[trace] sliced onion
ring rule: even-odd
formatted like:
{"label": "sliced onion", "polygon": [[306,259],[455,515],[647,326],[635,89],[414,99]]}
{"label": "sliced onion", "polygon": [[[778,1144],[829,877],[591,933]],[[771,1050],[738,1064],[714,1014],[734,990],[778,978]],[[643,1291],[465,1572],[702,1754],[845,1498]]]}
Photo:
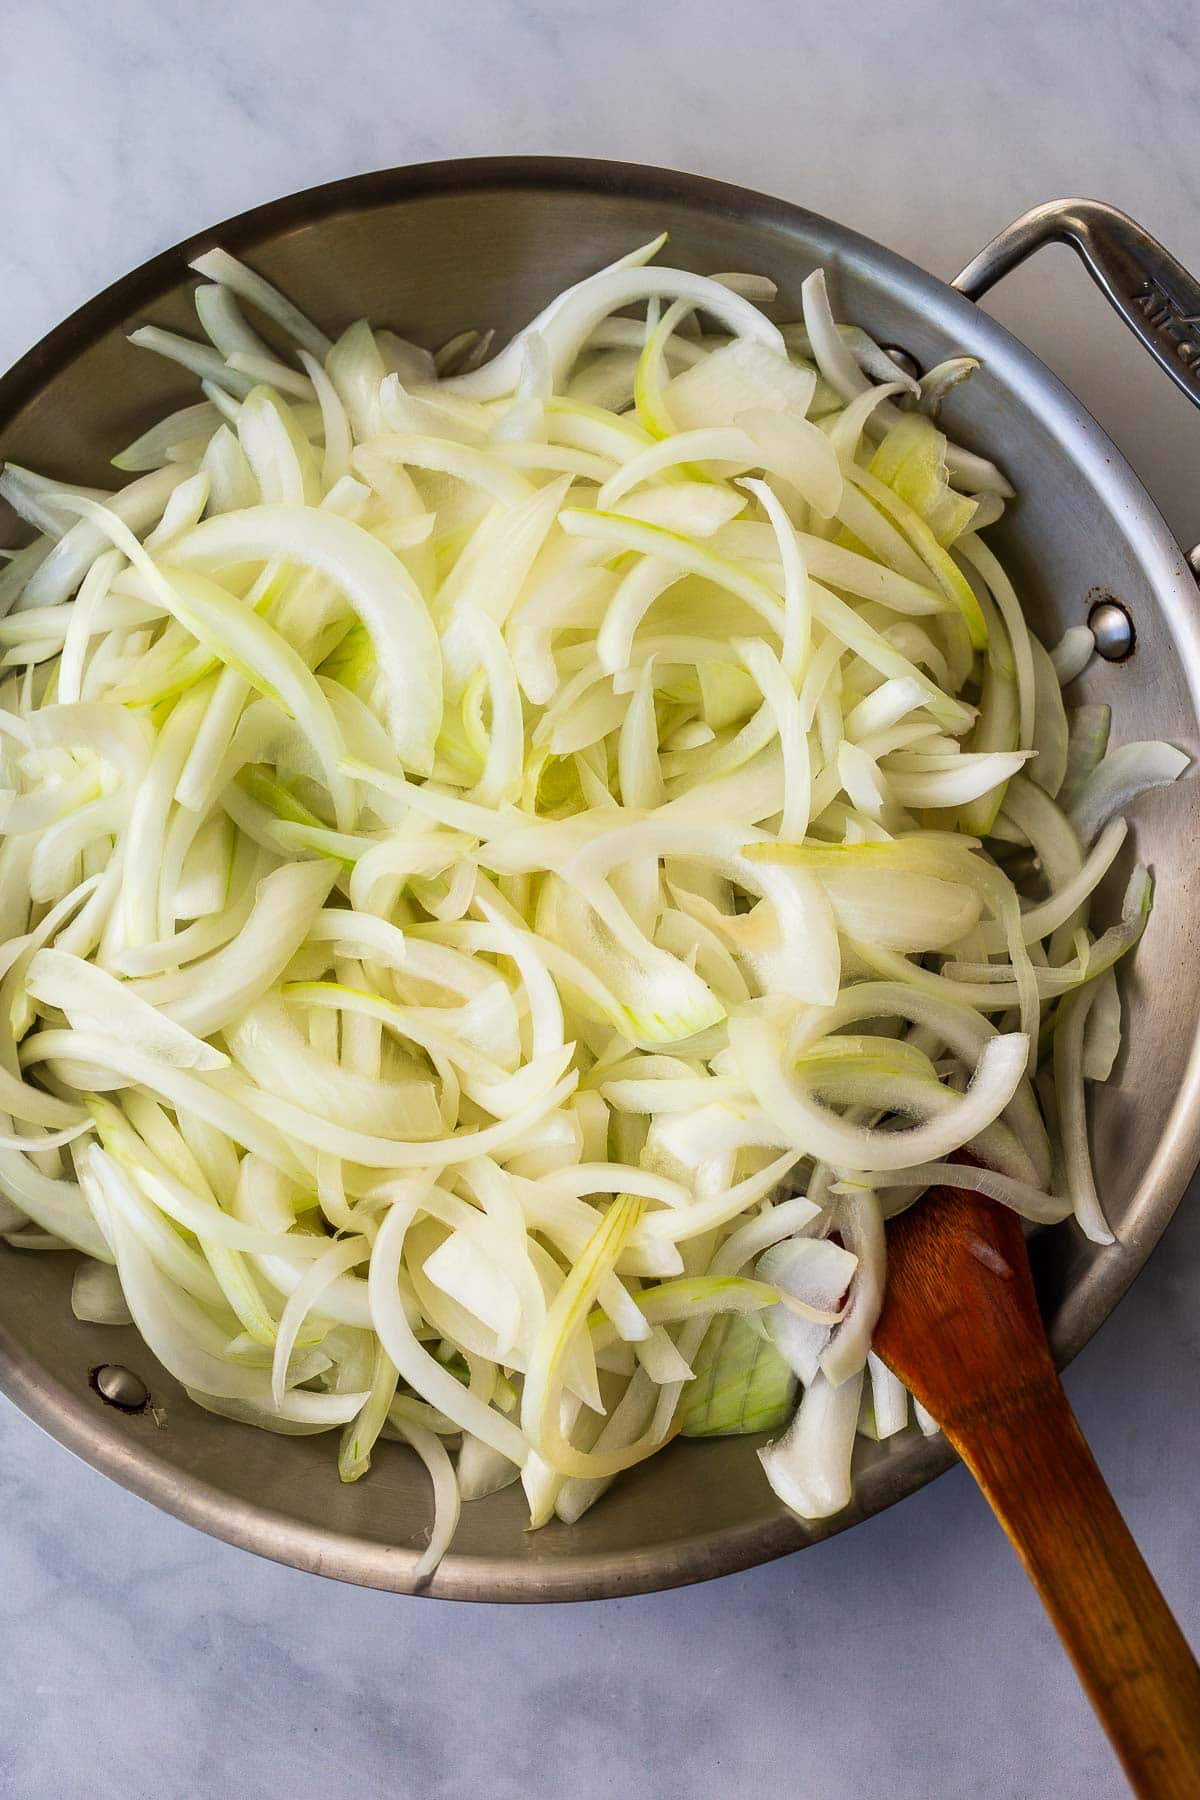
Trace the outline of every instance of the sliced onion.
{"label": "sliced onion", "polygon": [[1093,648],[1083,627],[1043,650],[987,537],[1011,489],[993,464],[947,441],[931,414],[976,360],[953,356],[917,383],[859,326],[835,322],[820,270],[803,284],[804,326],[771,323],[772,280],[650,267],[661,239],[564,291],[490,363],[490,332],[461,332],[436,355],[360,318],[334,342],[259,274],[217,249],[197,260],[203,343],[149,326],[133,340],[199,376],[201,403],[171,412],[115,460],[137,478],[112,494],[9,466],[0,489],[35,535],[0,571],[0,1227],[18,1249],[78,1247],[77,1315],[132,1323],[197,1405],[282,1436],[341,1428],[337,1472],[355,1482],[385,1436],[415,1447],[434,1484],[434,1528],[410,1578],[425,1581],[449,1546],[461,1502],[521,1480],[532,1524],[577,1519],[615,1478],[680,1432],[777,1427],[803,1384],[796,1420],[762,1460],[777,1495],[809,1518],[847,1504],[855,1433],[883,1439],[906,1428],[906,1392],[870,1349],[885,1284],[884,1217],[955,1178],[1044,1225],[1066,1217],[1108,1239],[1088,1150],[1085,1085],[1120,1070],[1118,964],[1147,928],[1151,877],[1136,866],[1116,924],[1096,899],[1126,835],[1125,807],[1188,766],[1171,745],[1108,746],[1108,708],[1065,709],[1061,691]]}

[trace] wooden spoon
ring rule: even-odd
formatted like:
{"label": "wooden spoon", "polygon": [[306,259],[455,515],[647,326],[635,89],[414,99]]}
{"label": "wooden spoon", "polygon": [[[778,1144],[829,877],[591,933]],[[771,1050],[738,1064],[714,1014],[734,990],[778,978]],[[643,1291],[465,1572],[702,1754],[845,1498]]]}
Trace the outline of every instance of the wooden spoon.
{"label": "wooden spoon", "polygon": [[973,1474],[1025,1566],[1138,1795],[1158,1800],[1196,1800],[1200,1793],[1200,1670],[1126,1526],[1076,1421],[1051,1360],[1019,1220],[1011,1211],[959,1188],[941,1188],[888,1224],[888,1291],[874,1341],[876,1351],[936,1419]]}

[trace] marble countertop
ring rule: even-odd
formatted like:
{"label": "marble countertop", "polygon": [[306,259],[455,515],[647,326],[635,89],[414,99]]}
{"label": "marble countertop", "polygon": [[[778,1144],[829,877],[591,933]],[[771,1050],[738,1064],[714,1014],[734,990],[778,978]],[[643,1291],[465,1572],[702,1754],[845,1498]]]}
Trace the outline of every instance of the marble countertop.
{"label": "marble countertop", "polygon": [[[1103,1799],[1126,1791],[1026,1582],[962,1470],[856,1531],[791,1559],[698,1589],[576,1608],[453,1607],[352,1590],[270,1565],[202,1537],[110,1485],[0,1404],[0,1796],[14,1800],[217,1800],[399,1795],[405,1800],[593,1800],[632,1793],[660,1800],[718,1800],[741,1789],[821,1800]],[[179,0],[7,0],[0,71],[4,285],[0,364],[7,364],[95,289],[182,235],[275,194],[362,169],[436,157],[515,150],[604,155],[692,169],[774,192],[839,218],[947,277],[1026,205],[1064,193],[1086,192],[1122,205],[1200,270],[1200,189],[1191,8],[1182,1],[997,0],[984,11],[918,0],[835,8],[746,0],[738,12],[710,1],[479,0],[183,6]],[[1200,1641],[1194,1497],[1200,1477],[1195,1391],[1200,1358],[1200,1194],[1194,1189],[1134,1292],[1069,1374],[1068,1387],[1118,1499],[1186,1630]],[[1064,250],[1051,250],[1008,282],[988,305],[1074,387],[1132,460],[1186,544],[1200,536],[1200,418],[1136,348]]]}

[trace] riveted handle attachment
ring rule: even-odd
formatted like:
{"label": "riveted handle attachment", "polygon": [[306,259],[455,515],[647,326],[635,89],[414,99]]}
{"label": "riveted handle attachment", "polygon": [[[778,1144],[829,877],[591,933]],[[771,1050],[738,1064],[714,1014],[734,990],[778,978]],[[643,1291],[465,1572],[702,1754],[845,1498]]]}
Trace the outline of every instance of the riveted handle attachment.
{"label": "riveted handle attachment", "polygon": [[1064,242],[1074,249],[1107,299],[1172,380],[1200,407],[1200,284],[1166,249],[1124,212],[1101,202],[1079,198],[1050,201],[1025,213],[998,235],[964,268],[951,285],[970,299],[978,300],[999,280],[1047,243]]}

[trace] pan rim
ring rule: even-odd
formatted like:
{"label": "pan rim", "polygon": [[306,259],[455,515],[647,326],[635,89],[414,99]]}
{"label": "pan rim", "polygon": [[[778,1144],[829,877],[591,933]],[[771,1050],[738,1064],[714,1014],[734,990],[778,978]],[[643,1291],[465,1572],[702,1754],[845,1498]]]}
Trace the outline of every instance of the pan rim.
{"label": "pan rim", "polygon": [[[0,379],[0,432],[67,365],[112,329],[177,286],[191,258],[217,242],[235,252],[345,212],[361,213],[404,202],[499,190],[576,191],[658,201],[836,238],[840,250],[873,273],[926,294],[937,323],[964,320],[1037,387],[1044,417],[1111,504],[1160,597],[1175,588],[1189,599],[1174,610],[1194,705],[1200,715],[1200,607],[1184,555],[1137,476],[1094,419],[1028,348],[946,283],[883,245],[802,206],[747,188],[676,170],[603,159],[505,155],[398,165],[319,184],[252,207],[182,239],[118,277],[45,334]],[[641,1550],[528,1562],[450,1554],[426,1588],[414,1590],[417,1553],[301,1521],[239,1498],[179,1469],[95,1410],[85,1389],[78,1394],[44,1372],[34,1356],[0,1326],[0,1391],[60,1443],[124,1487],[212,1535],[291,1566],[382,1589],[463,1600],[560,1602],[654,1591],[752,1567],[855,1525],[925,1485],[956,1460],[941,1440],[928,1440],[898,1466],[882,1461],[868,1472],[848,1513],[810,1528],[787,1516],[765,1517],[696,1538],[668,1540]],[[1169,1120],[1139,1187],[1134,1229],[1105,1259],[1053,1342],[1060,1366],[1076,1355],[1121,1300],[1172,1216],[1200,1152],[1200,1030]]]}

